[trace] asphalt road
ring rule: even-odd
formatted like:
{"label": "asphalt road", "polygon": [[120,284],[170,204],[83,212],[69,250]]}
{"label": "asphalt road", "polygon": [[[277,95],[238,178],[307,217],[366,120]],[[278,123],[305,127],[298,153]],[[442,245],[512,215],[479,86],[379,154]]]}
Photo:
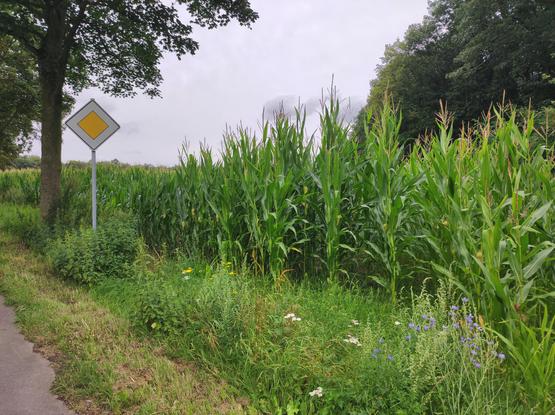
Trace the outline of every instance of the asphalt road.
{"label": "asphalt road", "polygon": [[54,372],[47,360],[37,353],[33,353],[33,344],[24,339],[15,324],[15,314],[11,308],[5,306],[3,297],[0,295],[0,415],[74,415],[74,413],[68,410],[62,401],[57,399],[49,390],[54,379]]}

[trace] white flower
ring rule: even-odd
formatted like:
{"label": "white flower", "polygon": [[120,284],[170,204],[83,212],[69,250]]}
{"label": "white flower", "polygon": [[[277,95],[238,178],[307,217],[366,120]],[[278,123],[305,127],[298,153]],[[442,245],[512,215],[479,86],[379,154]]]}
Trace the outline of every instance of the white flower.
{"label": "white flower", "polygon": [[351,320],[352,325],[357,326],[360,324],[358,320]]}
{"label": "white flower", "polygon": [[353,344],[359,347],[361,346],[361,344],[358,338],[349,334],[348,334],[346,339],[342,340],[345,342]]}
{"label": "white flower", "polygon": [[397,321],[396,321],[393,323],[397,326],[401,325],[401,322]]}
{"label": "white flower", "polygon": [[189,275],[185,275],[181,278],[186,281],[190,279],[190,276]]}
{"label": "white flower", "polygon": [[283,318],[288,319],[292,321],[301,321],[301,318],[296,316],[294,313],[289,313]]}
{"label": "white flower", "polygon": [[308,393],[312,397],[322,397],[323,393],[323,388],[321,387],[317,387],[316,389]]}

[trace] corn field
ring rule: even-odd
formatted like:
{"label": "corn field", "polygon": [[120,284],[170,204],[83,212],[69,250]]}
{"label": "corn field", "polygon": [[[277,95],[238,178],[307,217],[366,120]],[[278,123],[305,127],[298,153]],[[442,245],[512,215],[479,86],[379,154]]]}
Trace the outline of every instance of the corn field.
{"label": "corn field", "polygon": [[[365,140],[351,140],[349,127],[340,120],[339,104],[333,100],[321,110],[319,132],[308,136],[302,110],[292,120],[282,115],[264,124],[259,136],[244,128],[226,134],[218,158],[206,147],[196,156],[183,149],[180,164],[172,169],[99,165],[99,210],[106,215],[115,209],[131,212],[146,243],[153,249],[233,263],[233,267],[247,269],[255,276],[272,278],[276,282],[286,279],[307,279],[381,286],[395,302],[402,287],[418,287],[427,279],[434,286],[440,279],[475,301],[488,321],[540,319],[542,305],[553,305],[555,212],[555,166],[553,146],[535,136],[533,114],[520,122],[515,114],[500,111],[470,129],[454,132],[445,113],[438,120],[438,133],[415,143],[409,154],[397,144],[401,117],[391,105],[373,117],[369,114]],[[64,167],[62,213],[74,222],[88,221],[90,209],[90,171],[84,168]],[[38,204],[39,171],[12,171],[0,173],[0,201]]]}

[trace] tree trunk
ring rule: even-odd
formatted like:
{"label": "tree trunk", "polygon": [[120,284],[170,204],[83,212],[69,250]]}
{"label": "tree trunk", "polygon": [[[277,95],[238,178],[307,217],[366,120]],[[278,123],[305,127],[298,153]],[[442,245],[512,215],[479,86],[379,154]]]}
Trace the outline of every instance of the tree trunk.
{"label": "tree trunk", "polygon": [[41,173],[40,196],[40,210],[42,219],[48,223],[52,223],[55,221],[60,203],[61,189],[61,182],[62,106],[63,88],[65,81],[67,58],[67,53],[64,53],[64,39],[66,28],[66,19],[67,5],[65,1],[50,2],[46,15],[47,32],[40,50],[38,63],[41,91]]}
{"label": "tree trunk", "polygon": [[40,210],[42,219],[48,223],[53,223],[56,218],[60,200],[61,192],[61,175],[62,113],[62,101],[63,87],[61,87],[56,75],[47,73],[41,71],[40,75],[42,100],[41,101],[41,119],[42,123],[41,130],[41,171],[40,194]]}

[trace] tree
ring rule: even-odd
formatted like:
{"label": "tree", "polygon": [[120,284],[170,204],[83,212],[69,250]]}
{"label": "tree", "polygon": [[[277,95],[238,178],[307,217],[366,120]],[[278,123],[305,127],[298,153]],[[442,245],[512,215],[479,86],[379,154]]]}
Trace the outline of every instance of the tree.
{"label": "tree", "polygon": [[119,96],[133,96],[138,88],[153,96],[157,96],[162,79],[158,66],[164,51],[174,53],[179,57],[197,50],[199,45],[191,36],[193,25],[211,28],[227,25],[231,20],[236,20],[242,25],[248,26],[259,17],[252,9],[248,0],[177,0],[178,4],[184,5],[190,20],[186,23],[182,20],[176,7],[160,0],[4,0],[0,5],[0,34],[7,35],[17,40],[32,56],[37,67],[41,94],[41,185],[40,208],[42,217],[48,221],[54,221],[60,197],[62,110],[64,84],[69,86],[74,93],[86,87],[97,86],[107,93]]}
{"label": "tree", "polygon": [[6,36],[0,36],[0,169],[7,168],[20,153],[29,148],[32,140],[36,136],[35,123],[39,118],[39,97],[38,78],[32,58],[21,48],[17,41]]}
{"label": "tree", "polygon": [[[518,106],[527,106],[531,102],[533,108],[538,109],[548,106],[555,97],[555,34],[555,8],[546,0],[503,0],[493,1],[471,0],[435,0],[430,3],[428,14],[421,23],[410,26],[403,39],[387,46],[381,63],[377,68],[377,77],[372,82],[366,109],[378,110],[387,92],[399,104],[403,114],[402,138],[409,140],[435,128],[435,113],[439,110],[439,100],[446,102],[457,126],[479,117],[492,104],[505,99]],[[355,131],[360,134],[365,116],[360,115]]]}

